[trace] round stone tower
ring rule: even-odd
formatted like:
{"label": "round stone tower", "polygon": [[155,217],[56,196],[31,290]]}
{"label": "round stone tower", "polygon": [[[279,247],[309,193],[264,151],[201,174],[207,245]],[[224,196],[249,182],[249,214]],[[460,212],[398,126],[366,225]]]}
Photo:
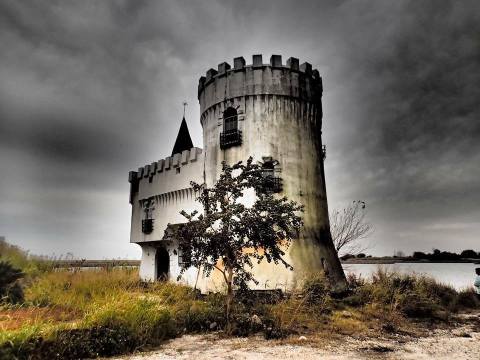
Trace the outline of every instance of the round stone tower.
{"label": "round stone tower", "polygon": [[272,176],[271,190],[304,205],[304,229],[300,239],[294,242],[287,253],[287,259],[294,268],[293,272],[284,268],[280,265],[262,264],[254,272],[262,287],[291,286],[297,275],[321,269],[325,270],[334,284],[342,288],[345,284],[345,277],[332,242],[330,233],[324,169],[325,149],[321,141],[322,113],[322,80],[317,70],[313,70],[310,63],[299,64],[299,59],[289,58],[284,66],[280,55],[272,55],[269,64],[263,64],[262,55],[253,55],[253,65],[246,65],[243,57],[235,58],[233,68],[225,62],[218,65],[218,70],[211,69],[199,79],[198,95],[203,131],[205,162],[205,181],[207,186],[211,186],[220,174],[222,161],[230,163],[247,160],[250,155],[264,167],[266,176]]}

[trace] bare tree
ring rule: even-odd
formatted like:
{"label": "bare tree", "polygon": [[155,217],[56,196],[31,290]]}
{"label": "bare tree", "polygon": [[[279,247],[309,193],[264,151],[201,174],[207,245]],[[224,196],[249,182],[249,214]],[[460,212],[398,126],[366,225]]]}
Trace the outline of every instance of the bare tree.
{"label": "bare tree", "polygon": [[373,225],[367,222],[365,218],[366,212],[366,205],[364,201],[354,200],[352,204],[341,211],[335,210],[330,213],[330,226],[332,238],[337,253],[350,254],[357,254],[365,251],[368,247],[368,245],[361,241],[369,236],[373,233]]}

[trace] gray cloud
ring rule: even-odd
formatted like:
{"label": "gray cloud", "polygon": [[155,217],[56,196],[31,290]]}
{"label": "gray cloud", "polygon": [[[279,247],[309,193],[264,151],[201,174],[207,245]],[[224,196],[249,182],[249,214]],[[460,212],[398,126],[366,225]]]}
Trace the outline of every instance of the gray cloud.
{"label": "gray cloud", "polygon": [[129,218],[127,171],[170,154],[180,122],[182,100],[188,101],[187,118],[195,145],[202,146],[196,91],[198,78],[209,68],[238,56],[279,53],[309,61],[320,70],[324,79],[324,135],[328,148],[326,168],[330,207],[341,207],[358,197],[367,201],[370,219],[376,226],[373,253],[390,253],[393,248],[409,251],[434,247],[454,250],[477,246],[480,227],[480,145],[479,100],[480,54],[480,5],[474,1],[357,1],[287,1],[265,2],[182,1],[2,2],[0,6],[0,229],[11,241],[43,254],[72,252],[89,257],[138,256],[138,248],[128,244]]}

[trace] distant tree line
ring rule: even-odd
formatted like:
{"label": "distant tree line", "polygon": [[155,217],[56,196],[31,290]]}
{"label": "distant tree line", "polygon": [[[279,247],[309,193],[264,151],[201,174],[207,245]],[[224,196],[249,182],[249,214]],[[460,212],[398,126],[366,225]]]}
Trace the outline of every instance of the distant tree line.
{"label": "distant tree line", "polygon": [[[406,259],[422,260],[437,261],[451,261],[464,260],[471,259],[480,260],[480,253],[470,249],[464,250],[459,253],[450,252],[446,251],[442,251],[438,249],[434,249],[431,253],[427,253],[418,251],[413,252],[412,256],[407,256],[401,251],[395,251],[393,258]],[[373,258],[372,256],[364,253],[360,253],[358,254],[346,254],[340,257],[341,260],[344,261],[351,259]],[[391,256],[384,256],[382,257],[373,257],[376,258],[391,258]]]}
{"label": "distant tree line", "polygon": [[438,260],[445,261],[465,259],[480,259],[480,253],[470,249],[464,250],[460,253],[454,253],[446,251],[441,251],[438,249],[434,249],[432,253],[426,253],[418,251],[413,253],[412,258],[419,260]]}
{"label": "distant tree line", "polygon": [[355,255],[356,254],[349,254],[349,253],[340,257],[340,260],[345,261],[353,258],[357,258],[361,259],[366,258],[372,258],[372,255],[368,255],[364,253],[360,253]]}

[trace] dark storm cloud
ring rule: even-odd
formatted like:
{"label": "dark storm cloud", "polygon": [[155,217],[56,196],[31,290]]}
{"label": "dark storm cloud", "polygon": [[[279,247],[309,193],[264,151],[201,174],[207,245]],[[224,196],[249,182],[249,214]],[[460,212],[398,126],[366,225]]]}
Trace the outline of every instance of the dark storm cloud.
{"label": "dark storm cloud", "polygon": [[[396,247],[429,249],[436,246],[454,249],[463,246],[473,247],[477,244],[479,231],[480,175],[480,107],[477,102],[480,97],[480,3],[474,2],[426,1],[420,2],[402,2],[394,8],[382,4],[366,14],[351,17],[348,27],[354,39],[348,47],[339,51],[344,63],[342,70],[348,70],[355,83],[349,87],[349,99],[355,99],[345,114],[348,119],[346,126],[353,126],[352,131],[341,134],[337,140],[341,145],[338,160],[350,164],[343,179],[347,194],[354,192],[369,199],[371,212],[377,223],[382,223],[378,239]],[[455,223],[457,232],[426,231],[434,221],[437,229],[451,229],[450,224]],[[464,219],[466,228],[460,228],[458,219]],[[408,231],[408,236],[399,236]]]}
{"label": "dark storm cloud", "polygon": [[[187,119],[195,145],[202,146],[196,95],[197,79],[209,68],[240,55],[249,61],[252,53],[263,53],[265,63],[272,52],[297,57],[318,67],[324,78],[324,136],[328,147],[327,180],[331,207],[340,207],[359,197],[368,202],[371,220],[376,227],[374,252],[383,253],[402,247],[407,251],[435,246],[452,249],[475,246],[480,225],[480,165],[479,81],[480,73],[480,3],[473,1],[278,1],[272,2],[240,1],[49,1],[3,1],[0,6],[0,231],[13,241],[40,253],[73,251],[80,256],[123,256],[136,250],[128,245],[129,217],[127,171],[170,154],[180,121],[182,100],[188,100]],[[453,235],[461,236],[461,242],[451,245]]]}
{"label": "dark storm cloud", "polygon": [[358,147],[364,151],[364,160],[372,167],[380,168],[388,178],[385,189],[373,189],[379,195],[392,196],[392,186],[400,185],[394,198],[403,200],[457,197],[467,183],[471,192],[466,202],[480,200],[479,184],[475,180],[480,174],[478,165],[480,150],[480,108],[478,104],[480,93],[480,26],[478,20],[480,9],[478,3],[437,1],[433,2],[410,2],[393,16],[387,16],[377,29],[379,35],[384,25],[387,32],[371,48],[365,40],[354,48],[355,52],[351,52],[349,68],[357,67],[362,73],[353,88],[360,103],[357,115],[353,122],[357,130],[355,137],[346,139],[350,147]]}

